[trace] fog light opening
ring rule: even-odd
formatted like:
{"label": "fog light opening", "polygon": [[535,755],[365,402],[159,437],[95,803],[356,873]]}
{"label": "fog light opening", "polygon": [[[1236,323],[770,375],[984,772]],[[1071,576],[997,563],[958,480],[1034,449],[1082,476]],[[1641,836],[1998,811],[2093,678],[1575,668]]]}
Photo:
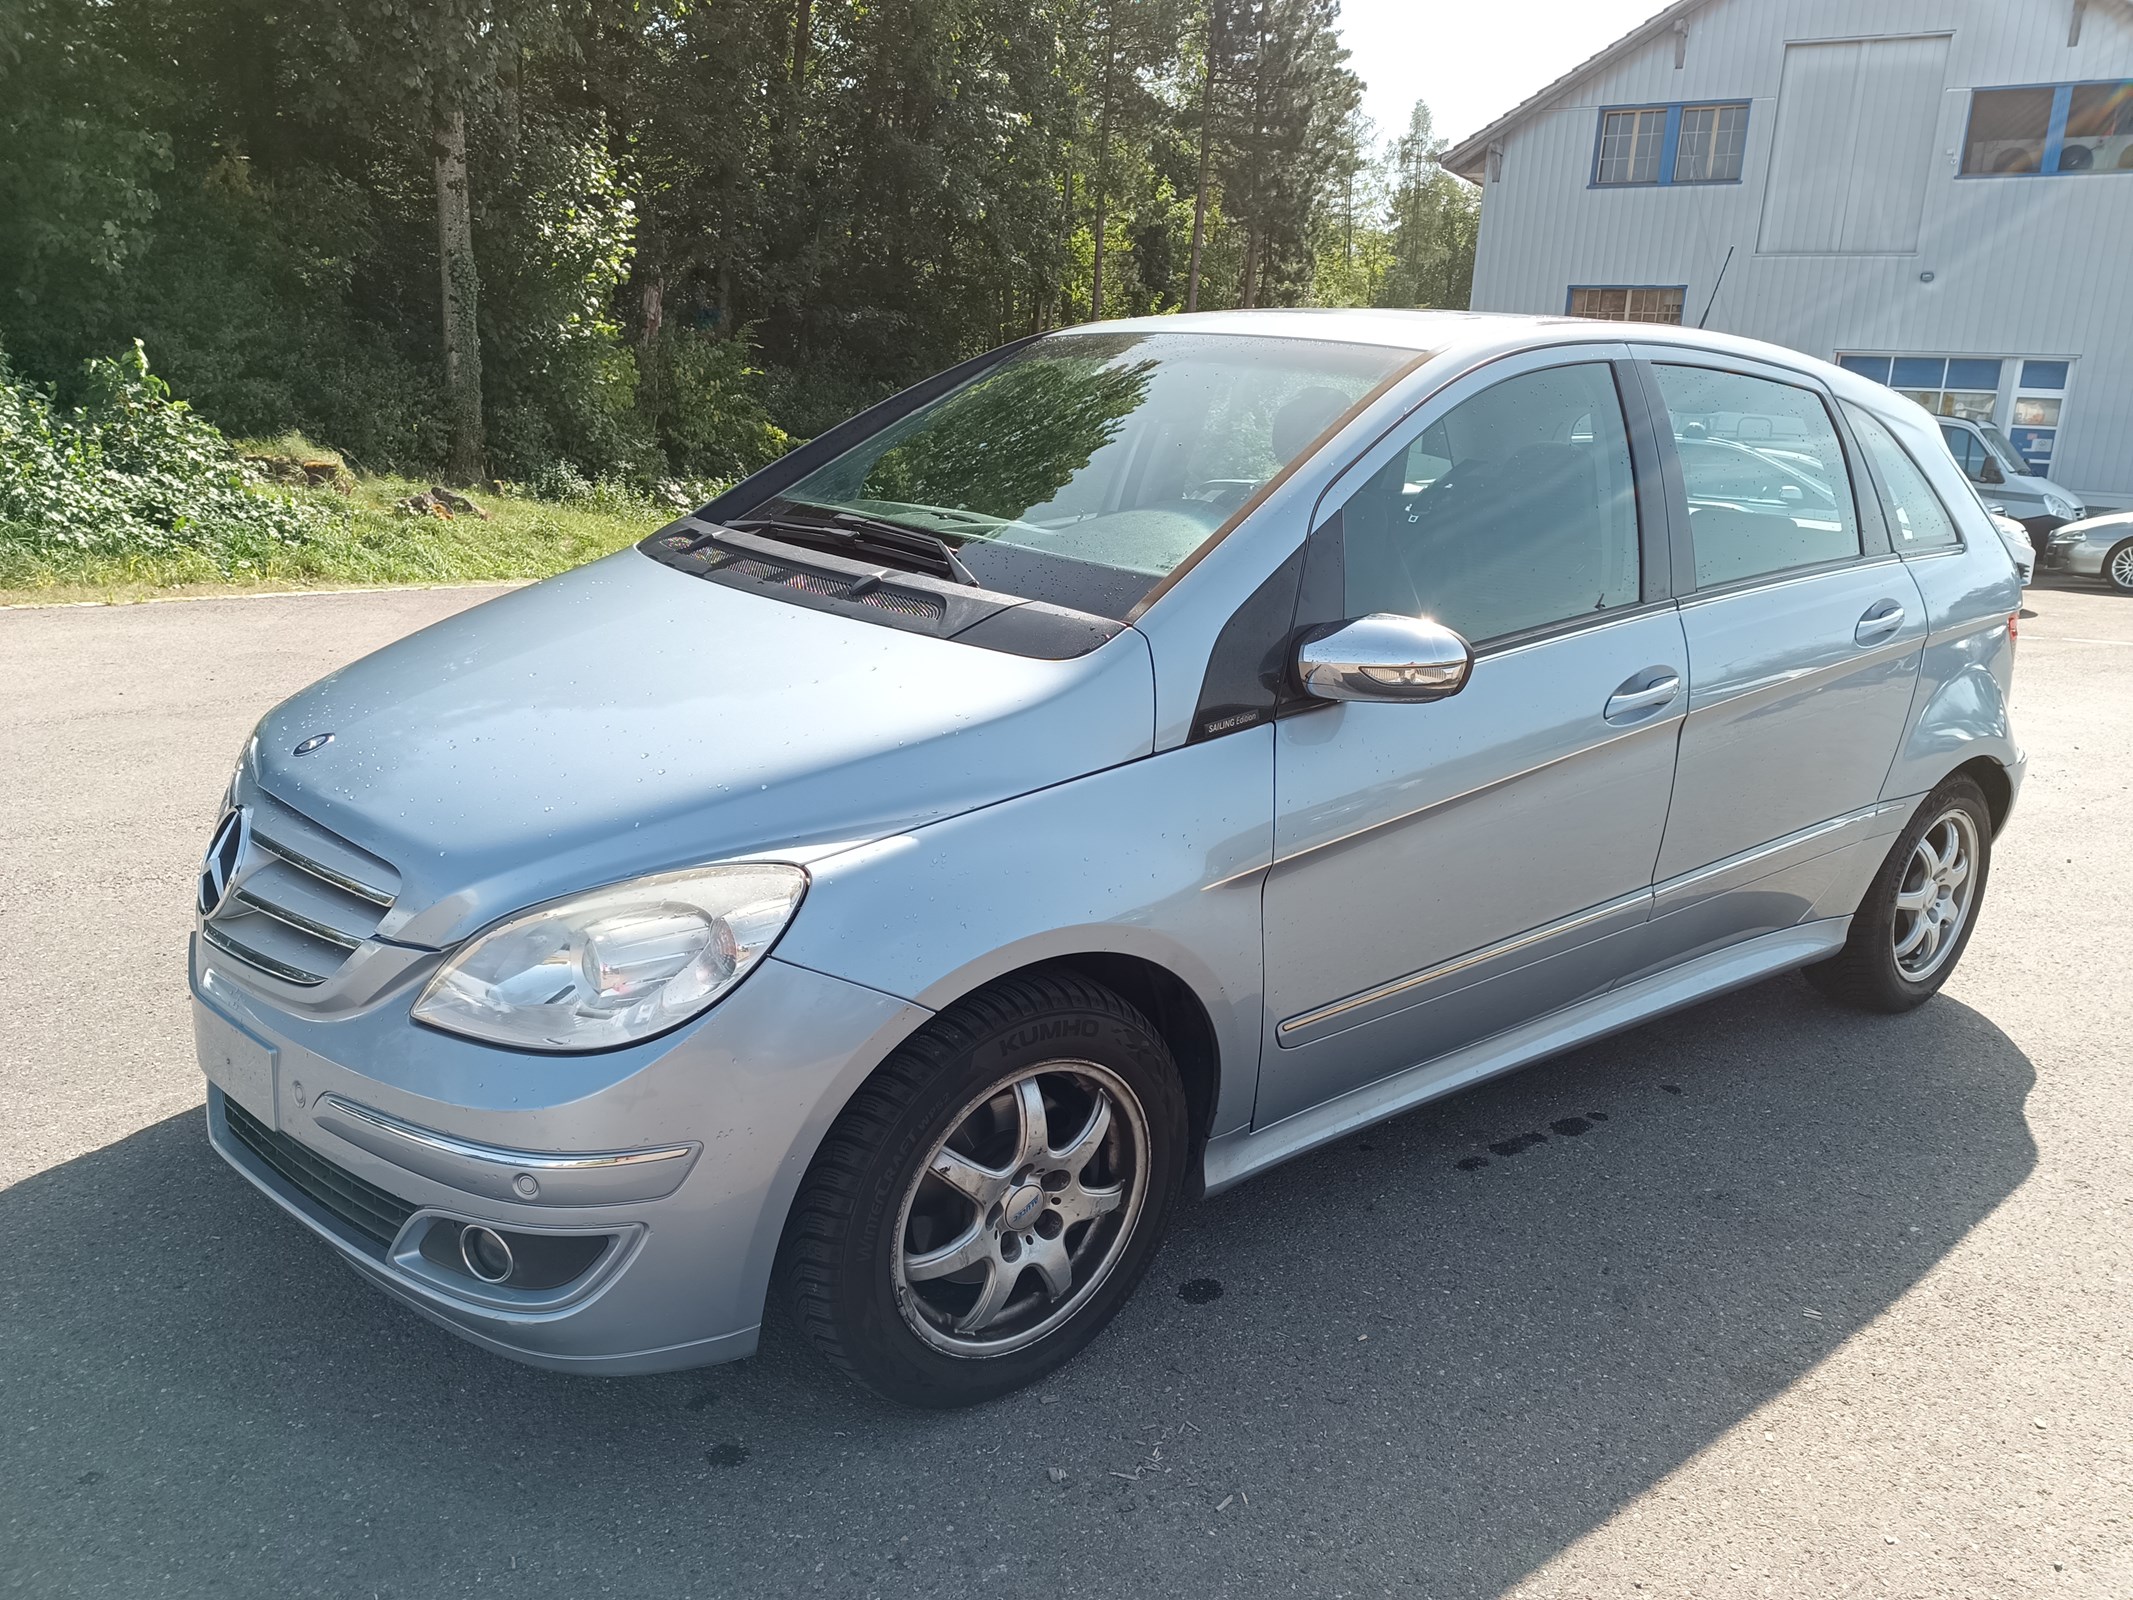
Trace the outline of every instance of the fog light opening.
{"label": "fog light opening", "polygon": [[506,1282],[512,1275],[515,1263],[511,1247],[499,1233],[485,1226],[469,1225],[460,1230],[459,1253],[466,1270],[474,1277],[488,1284],[497,1285]]}

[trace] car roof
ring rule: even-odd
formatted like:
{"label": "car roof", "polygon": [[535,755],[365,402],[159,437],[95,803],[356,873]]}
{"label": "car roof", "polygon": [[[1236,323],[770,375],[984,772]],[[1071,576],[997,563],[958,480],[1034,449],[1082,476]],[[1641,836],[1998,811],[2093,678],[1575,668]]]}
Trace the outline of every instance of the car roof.
{"label": "car roof", "polygon": [[1601,342],[1680,347],[1748,360],[1814,377],[1837,397],[1913,428],[1940,420],[1894,390],[1836,364],[1790,348],[1719,331],[1662,324],[1618,322],[1561,315],[1363,308],[1274,308],[1161,315],[1083,324],[1054,330],[1054,336],[1096,332],[1241,334],[1368,344],[1413,352],[1434,368],[1458,368],[1523,349]]}
{"label": "car roof", "polygon": [[1811,374],[1850,397],[1889,399],[1892,391],[1837,366],[1793,349],[1718,331],[1661,324],[1617,322],[1561,315],[1363,308],[1280,308],[1168,314],[1075,325],[1054,331],[1060,335],[1096,332],[1239,334],[1371,344],[1436,356],[1491,355],[1518,348],[1599,341],[1681,346],[1788,367]]}

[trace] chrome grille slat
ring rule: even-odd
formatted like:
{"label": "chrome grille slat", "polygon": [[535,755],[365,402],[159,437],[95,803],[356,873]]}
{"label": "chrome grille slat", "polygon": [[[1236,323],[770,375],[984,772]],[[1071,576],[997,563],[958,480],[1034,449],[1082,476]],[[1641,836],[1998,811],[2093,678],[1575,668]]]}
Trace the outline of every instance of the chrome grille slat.
{"label": "chrome grille slat", "polygon": [[254,843],[294,867],[333,886],[383,909],[389,909],[393,902],[393,897],[334,870],[288,845],[255,830],[252,836]]}
{"label": "chrome grille slat", "polygon": [[202,937],[210,944],[237,959],[290,983],[309,987],[323,983],[325,975],[307,971],[238,942],[228,934],[219,922],[209,922],[202,927]]}
{"label": "chrome grille slat", "polygon": [[[266,794],[246,797],[252,825],[230,889],[201,926],[202,939],[218,951],[273,978],[295,986],[315,987],[329,981],[376,930],[395,901],[394,893],[352,875],[345,867],[369,867],[388,877],[396,890],[399,876],[389,866]],[[273,833],[260,832],[260,821],[271,822]]]}
{"label": "chrome grille slat", "polygon": [[237,902],[300,931],[314,936],[347,951],[355,950],[361,941],[324,924],[306,917],[284,906],[276,906],[261,899],[247,889],[236,894]]}

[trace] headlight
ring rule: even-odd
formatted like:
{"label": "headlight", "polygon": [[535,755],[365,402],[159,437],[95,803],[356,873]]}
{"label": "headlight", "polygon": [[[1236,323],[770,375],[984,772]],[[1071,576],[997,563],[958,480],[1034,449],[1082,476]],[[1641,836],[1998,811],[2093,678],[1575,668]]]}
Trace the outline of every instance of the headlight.
{"label": "headlight", "polygon": [[632,1044],[677,1026],[702,1012],[740,982],[772,945],[800,903],[808,880],[802,868],[779,864],[734,864],[648,877],[559,901],[525,914],[476,938],[437,972],[413,1008],[417,1020],[448,1031],[523,1049],[562,1052],[592,1051]]}
{"label": "headlight", "polygon": [[2048,514],[2067,520],[2073,520],[2077,514],[2076,508],[2070,503],[2056,496],[2046,494],[2042,497],[2044,508]]}

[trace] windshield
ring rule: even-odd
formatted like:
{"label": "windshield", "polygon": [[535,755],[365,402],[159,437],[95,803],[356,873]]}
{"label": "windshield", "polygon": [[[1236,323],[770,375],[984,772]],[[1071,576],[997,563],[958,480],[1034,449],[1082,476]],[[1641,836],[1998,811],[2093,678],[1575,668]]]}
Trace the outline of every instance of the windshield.
{"label": "windshield", "polygon": [[[1379,346],[1252,335],[1110,333],[1049,336],[874,435],[732,522],[775,537],[845,540],[855,558],[938,571],[953,569],[911,551],[939,540],[970,580],[985,588],[1123,620],[1154,586],[1229,523],[1263,485],[1304,454],[1330,425],[1417,353]],[[929,537],[903,549],[895,541],[901,529]]]}
{"label": "windshield", "polygon": [[2004,471],[2010,475],[2035,476],[2033,470],[1995,425],[1990,423],[1978,423],[1978,431]]}

